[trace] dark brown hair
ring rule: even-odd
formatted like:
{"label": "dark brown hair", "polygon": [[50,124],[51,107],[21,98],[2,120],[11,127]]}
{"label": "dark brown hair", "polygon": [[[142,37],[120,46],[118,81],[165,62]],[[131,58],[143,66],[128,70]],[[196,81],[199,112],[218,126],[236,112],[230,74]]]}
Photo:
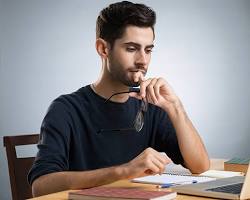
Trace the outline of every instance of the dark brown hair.
{"label": "dark brown hair", "polygon": [[156,15],[154,11],[149,7],[143,4],[137,4],[127,1],[123,1],[117,3],[111,4],[107,7],[102,10],[99,15],[97,19],[96,26],[96,37],[101,38],[108,42],[112,48],[114,43],[116,39],[121,38],[123,34],[125,29],[128,25],[132,25],[140,27],[151,27],[154,34],[154,27],[156,20]]}

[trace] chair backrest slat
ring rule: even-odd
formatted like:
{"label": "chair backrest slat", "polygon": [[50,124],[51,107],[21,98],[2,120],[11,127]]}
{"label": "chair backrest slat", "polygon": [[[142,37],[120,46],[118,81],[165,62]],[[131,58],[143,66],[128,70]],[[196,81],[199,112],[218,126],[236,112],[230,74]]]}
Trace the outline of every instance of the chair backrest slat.
{"label": "chair backrest slat", "polygon": [[32,196],[32,191],[30,186],[27,181],[27,176],[28,172],[31,167],[35,157],[32,157],[18,158],[16,152],[16,146],[24,145],[37,144],[39,139],[39,134],[31,134],[33,135],[28,135],[8,136],[4,136],[3,139],[4,145],[6,149],[8,164],[10,180],[11,185],[12,197],[13,200],[21,200],[29,198],[33,197]]}

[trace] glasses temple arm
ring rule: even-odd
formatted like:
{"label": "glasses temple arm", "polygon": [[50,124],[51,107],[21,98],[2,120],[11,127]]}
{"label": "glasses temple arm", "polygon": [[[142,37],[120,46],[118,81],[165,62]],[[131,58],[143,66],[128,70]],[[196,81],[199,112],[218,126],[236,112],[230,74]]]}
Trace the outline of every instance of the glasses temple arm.
{"label": "glasses temple arm", "polygon": [[129,91],[126,91],[112,94],[108,99],[106,99],[104,103],[105,103],[110,100],[113,96],[126,93],[135,92],[139,93],[140,92],[140,88],[135,88],[131,87],[130,89],[129,87]]}

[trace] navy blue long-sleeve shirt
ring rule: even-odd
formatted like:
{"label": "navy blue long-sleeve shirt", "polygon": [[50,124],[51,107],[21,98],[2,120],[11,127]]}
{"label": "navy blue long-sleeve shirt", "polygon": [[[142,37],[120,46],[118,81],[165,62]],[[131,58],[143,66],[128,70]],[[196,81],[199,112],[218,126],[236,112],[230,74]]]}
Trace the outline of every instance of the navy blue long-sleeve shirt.
{"label": "navy blue long-sleeve shirt", "polygon": [[119,103],[110,101],[105,103],[105,99],[95,93],[88,85],[71,94],[61,96],[54,100],[50,106],[41,126],[40,139],[38,146],[38,153],[31,169],[28,175],[28,180],[30,184],[38,177],[49,173],[64,171],[79,171],[90,170],[117,165],[125,163],[133,159],[149,146],[160,152],[164,152],[176,163],[183,164],[183,159],[179,149],[178,143],[175,131],[167,113],[160,108],[151,104],[148,105],[148,109],[144,116],[145,119],[143,128],[139,133],[134,130],[122,131],[107,131],[99,132],[100,129],[130,128],[132,125],[140,106],[141,101],[135,98],[130,97],[125,103]]}

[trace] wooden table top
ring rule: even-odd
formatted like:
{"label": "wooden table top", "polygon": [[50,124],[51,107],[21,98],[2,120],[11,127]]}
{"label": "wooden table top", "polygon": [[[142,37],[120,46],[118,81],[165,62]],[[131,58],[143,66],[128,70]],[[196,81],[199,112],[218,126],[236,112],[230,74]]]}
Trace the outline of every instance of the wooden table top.
{"label": "wooden table top", "polygon": [[[123,181],[118,181],[104,186],[107,187],[112,187],[131,188],[139,188],[149,190],[169,191],[171,191],[171,189],[160,189],[158,188],[154,185],[149,184],[133,183],[128,180],[121,180]],[[68,192],[74,190],[66,190],[68,191],[64,191],[47,195],[42,196],[30,199],[33,200],[56,200],[54,199],[61,200],[67,200],[68,198]],[[225,160],[223,159],[211,159],[211,165],[210,169],[221,170],[225,169],[223,164]],[[179,200],[207,200],[212,198],[198,197],[199,196],[182,195],[178,194],[176,199]]]}

